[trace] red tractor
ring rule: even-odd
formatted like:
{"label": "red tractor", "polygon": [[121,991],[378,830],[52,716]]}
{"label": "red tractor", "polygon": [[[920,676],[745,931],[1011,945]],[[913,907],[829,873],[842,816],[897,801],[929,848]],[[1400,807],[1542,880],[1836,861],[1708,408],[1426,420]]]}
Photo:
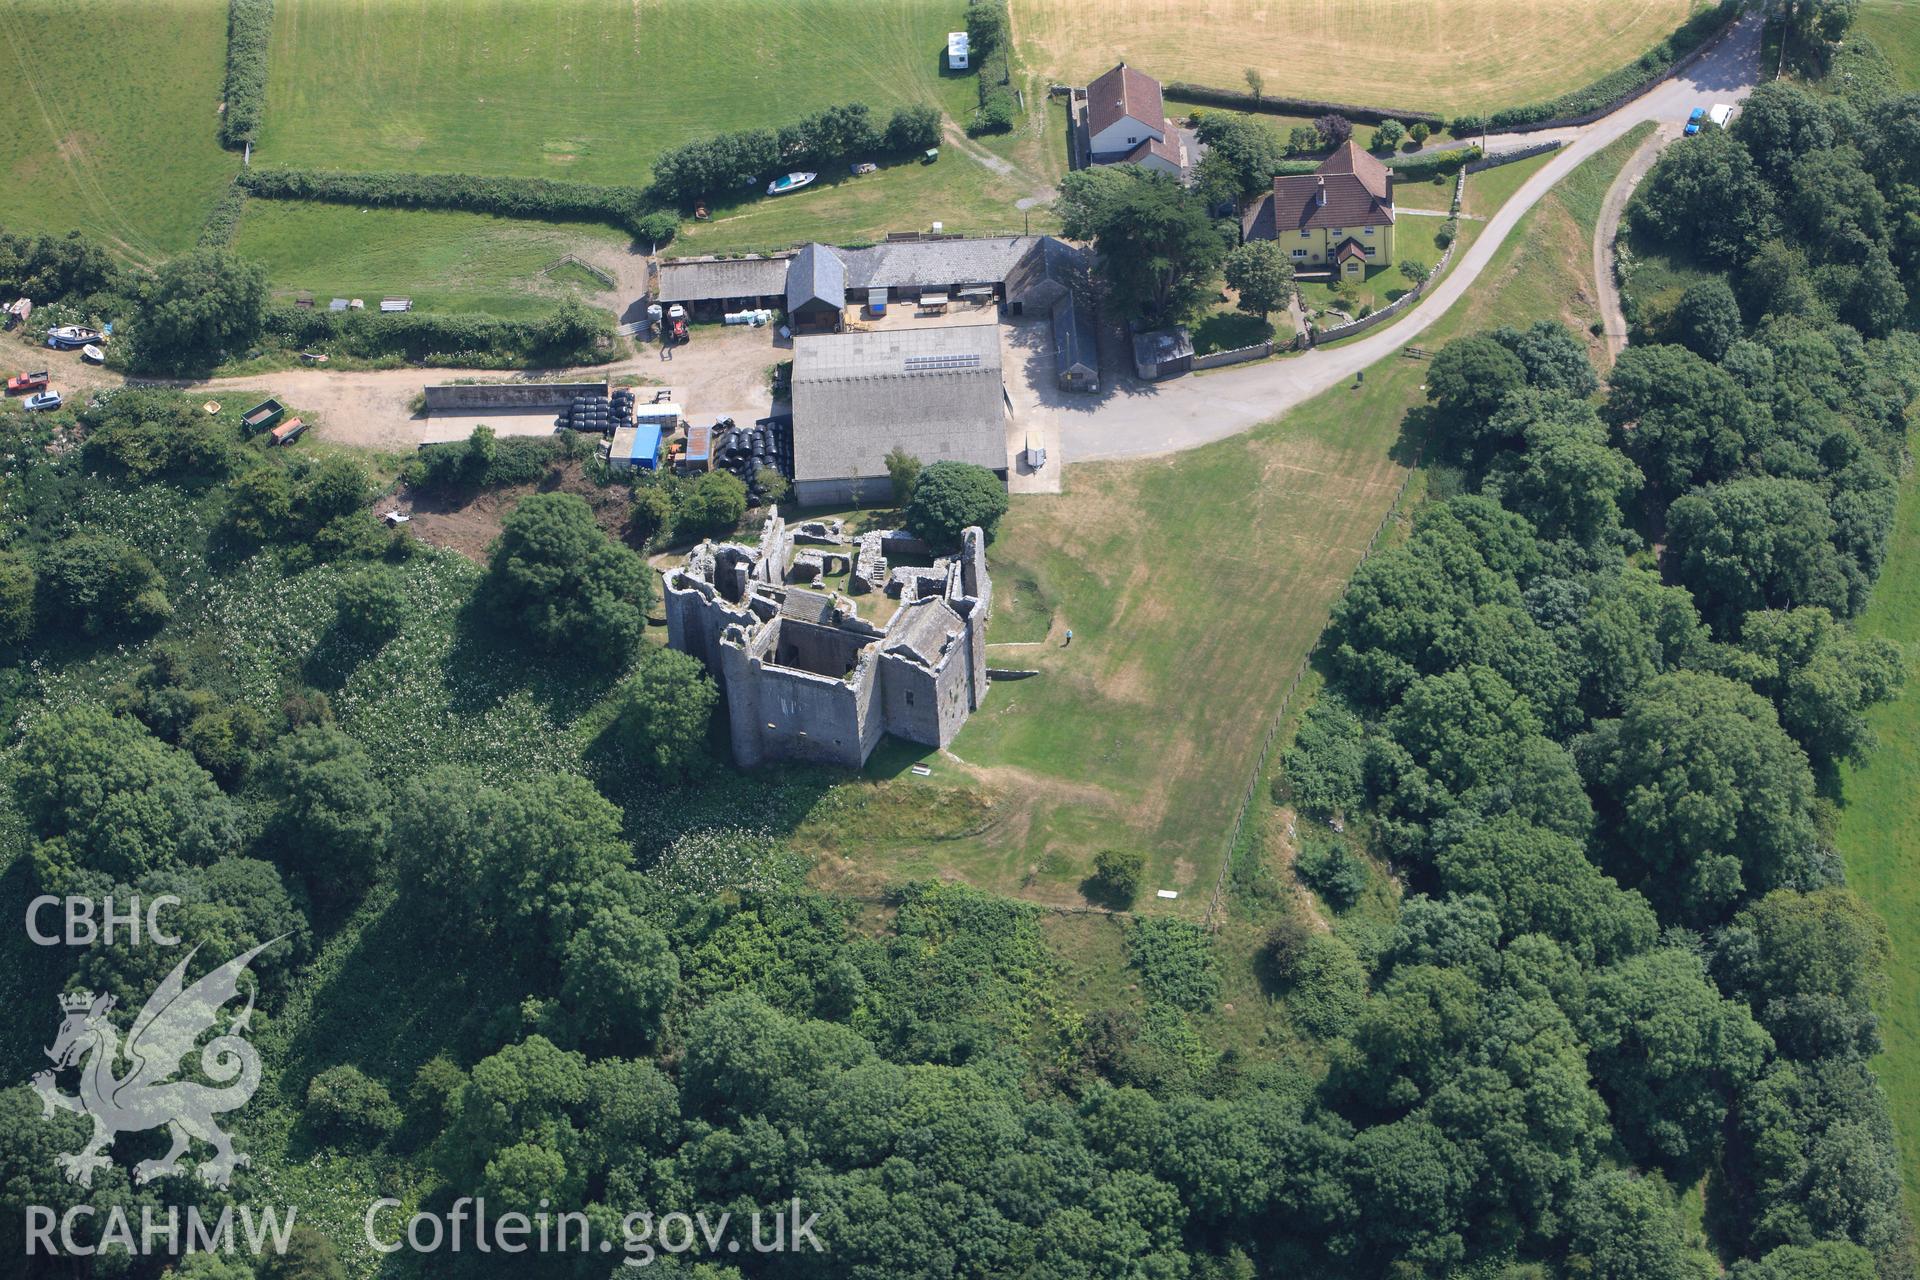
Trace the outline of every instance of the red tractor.
{"label": "red tractor", "polygon": [[12,395],[45,390],[49,384],[49,371],[21,373],[9,379],[6,385],[7,394]]}

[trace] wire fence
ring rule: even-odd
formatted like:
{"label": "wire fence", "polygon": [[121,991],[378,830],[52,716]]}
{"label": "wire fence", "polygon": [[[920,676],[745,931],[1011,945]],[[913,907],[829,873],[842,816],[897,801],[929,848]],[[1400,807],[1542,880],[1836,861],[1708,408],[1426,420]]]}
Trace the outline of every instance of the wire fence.
{"label": "wire fence", "polygon": [[[1204,920],[1204,926],[1210,931],[1218,931],[1226,883],[1260,783],[1266,772],[1272,747],[1289,717],[1294,696],[1324,641],[1326,626],[1331,616],[1330,612],[1323,620],[1320,636],[1297,664],[1288,682],[1279,705],[1268,727],[1225,843],[1221,865]],[[1407,490],[1418,473],[1424,449],[1424,440],[1416,449],[1415,455],[1390,504],[1371,534],[1355,567],[1355,571],[1371,557],[1381,536],[1398,515]]]}

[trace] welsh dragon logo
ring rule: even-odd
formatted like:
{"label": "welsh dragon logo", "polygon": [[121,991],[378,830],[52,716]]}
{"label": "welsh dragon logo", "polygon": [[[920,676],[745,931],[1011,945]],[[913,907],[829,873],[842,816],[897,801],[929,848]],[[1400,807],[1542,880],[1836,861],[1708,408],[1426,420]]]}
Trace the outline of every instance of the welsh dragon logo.
{"label": "welsh dragon logo", "polygon": [[[198,947],[189,952],[152,994],[134,1022],[123,1047],[107,1016],[116,1003],[113,996],[74,991],[60,998],[63,1021],[53,1046],[45,1050],[56,1070],[37,1073],[32,1083],[48,1119],[58,1108],[90,1117],[94,1129],[83,1150],[56,1158],[68,1181],[90,1188],[95,1169],[112,1162],[105,1152],[118,1134],[167,1127],[173,1144],[162,1159],[141,1161],[133,1170],[136,1183],[183,1174],[180,1161],[195,1140],[214,1147],[214,1159],[198,1163],[195,1172],[206,1185],[225,1189],[235,1168],[249,1163],[248,1156],[234,1152],[231,1138],[213,1122],[216,1115],[243,1107],[257,1090],[262,1072],[258,1052],[243,1037],[253,1009],[253,995],[223,1033],[208,1041],[199,1054],[200,1069],[213,1084],[174,1079],[203,1034],[213,1029],[219,1009],[238,994],[238,978],[260,952],[282,939],[275,938],[237,957],[186,987],[183,976]],[[69,1096],[56,1090],[55,1071],[80,1066],[79,1094]],[[123,1076],[114,1073],[122,1058],[130,1067]]]}

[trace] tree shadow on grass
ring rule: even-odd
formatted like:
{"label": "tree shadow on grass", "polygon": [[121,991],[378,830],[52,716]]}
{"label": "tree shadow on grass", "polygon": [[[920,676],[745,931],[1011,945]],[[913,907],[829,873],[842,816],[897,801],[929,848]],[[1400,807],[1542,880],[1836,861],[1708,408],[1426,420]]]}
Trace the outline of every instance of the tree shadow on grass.
{"label": "tree shadow on grass", "polygon": [[301,669],[301,679],[306,686],[331,694],[339,692],[362,664],[379,652],[384,641],[359,635],[336,619],[324,630],[303,662]]}
{"label": "tree shadow on grass", "polygon": [[627,666],[608,655],[585,647],[569,652],[548,651],[534,644],[486,599],[484,585],[470,594],[455,617],[450,644],[442,659],[442,677],[449,694],[450,709],[461,714],[479,714],[515,694],[527,693],[559,723],[572,723],[594,706],[626,674]]}
{"label": "tree shadow on grass", "polygon": [[1438,429],[1441,425],[1441,416],[1434,406],[1422,404],[1409,409],[1403,416],[1398,437],[1389,450],[1389,457],[1398,465],[1411,468],[1425,460],[1431,442],[1439,438]]}
{"label": "tree shadow on grass", "polygon": [[[425,908],[385,884],[376,888],[347,927],[351,942],[337,935],[309,972],[316,984],[305,994],[303,1016],[286,1018],[280,1025],[292,1028],[268,1077],[291,1112],[301,1112],[311,1077],[336,1064],[351,1063],[386,1085],[396,1097],[402,1097],[422,1063],[443,1052],[465,1065],[492,1049],[499,1039],[490,1026],[500,1011],[510,1010],[536,985],[517,969],[513,955],[490,949],[484,957],[469,954],[475,941],[449,935]],[[301,1124],[293,1136],[296,1146],[317,1141]],[[291,1152],[297,1159],[313,1153],[310,1148]]]}

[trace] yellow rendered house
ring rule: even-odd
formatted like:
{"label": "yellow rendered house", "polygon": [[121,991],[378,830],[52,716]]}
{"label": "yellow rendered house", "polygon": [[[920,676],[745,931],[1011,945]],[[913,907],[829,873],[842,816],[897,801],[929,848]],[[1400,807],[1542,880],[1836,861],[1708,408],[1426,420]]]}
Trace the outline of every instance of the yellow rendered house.
{"label": "yellow rendered house", "polygon": [[1343,279],[1361,280],[1369,267],[1393,263],[1394,210],[1391,173],[1384,164],[1349,139],[1311,174],[1276,176],[1272,191],[1263,195],[1243,216],[1243,239],[1274,239],[1298,268],[1332,269]]}

